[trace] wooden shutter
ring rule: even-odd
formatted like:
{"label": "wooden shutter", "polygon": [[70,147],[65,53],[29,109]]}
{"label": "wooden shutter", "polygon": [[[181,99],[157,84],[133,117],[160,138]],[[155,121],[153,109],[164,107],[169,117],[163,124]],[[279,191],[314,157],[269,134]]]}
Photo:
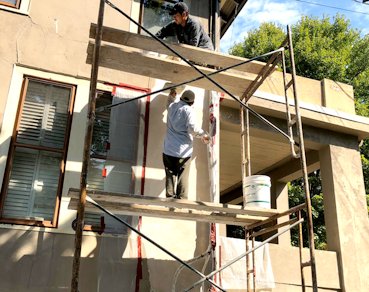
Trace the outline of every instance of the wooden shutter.
{"label": "wooden shutter", "polygon": [[26,98],[23,106],[18,129],[17,142],[21,143],[63,149],[68,116],[68,110],[70,94],[70,88],[58,87],[52,85],[39,83],[34,81],[30,81],[28,86]]}
{"label": "wooden shutter", "polygon": [[3,216],[11,218],[28,219],[43,221],[51,221],[53,217],[57,190],[58,186],[60,171],[61,154],[18,147],[17,146],[13,160],[13,166],[10,175],[8,190],[3,209]]}
{"label": "wooden shutter", "polygon": [[43,225],[45,221],[49,225],[55,226],[56,213],[59,201],[64,163],[66,156],[66,147],[69,135],[71,115],[74,87],[69,85],[59,84],[29,77],[25,79],[25,93],[17,123],[17,130],[11,146],[11,155],[8,160],[6,175],[3,191],[1,221],[29,220],[38,225]]}

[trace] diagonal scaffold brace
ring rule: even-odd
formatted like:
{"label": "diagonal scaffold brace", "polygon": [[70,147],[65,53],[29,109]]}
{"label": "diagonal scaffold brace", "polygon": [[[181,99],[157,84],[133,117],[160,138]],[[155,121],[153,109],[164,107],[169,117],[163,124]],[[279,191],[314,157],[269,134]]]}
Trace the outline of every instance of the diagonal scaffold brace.
{"label": "diagonal scaffold brace", "polygon": [[137,234],[148,241],[155,246],[167,254],[187,268],[203,278],[215,287],[219,289],[221,291],[226,291],[212,280],[211,281],[211,276],[206,276],[202,273],[199,271],[195,269],[190,265],[157,243],[141,232],[120,218],[99,204],[87,195],[86,199],[87,201],[102,211],[109,215],[113,218],[118,221]]}
{"label": "diagonal scaffold brace", "polygon": [[204,73],[188,60],[178,53],[162,40],[156,36],[143,26],[133,19],[126,13],[118,7],[108,0],[104,0],[105,3],[121,14],[130,21],[136,25],[153,38],[160,43],[166,48],[190,66],[196,71],[204,78],[205,78],[219,88],[223,92],[227,94],[234,100],[240,104],[243,107],[249,110],[249,112],[275,130],[281,134],[289,140],[291,139],[285,132],[276,126],[267,119],[248,106],[247,104],[235,96],[231,92],[215,81],[209,76]]}

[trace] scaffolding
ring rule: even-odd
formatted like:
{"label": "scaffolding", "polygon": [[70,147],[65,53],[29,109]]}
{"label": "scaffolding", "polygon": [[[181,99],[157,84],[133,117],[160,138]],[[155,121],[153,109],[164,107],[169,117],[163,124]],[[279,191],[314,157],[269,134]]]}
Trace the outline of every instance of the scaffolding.
{"label": "scaffolding", "polygon": [[[158,38],[134,20],[128,15],[108,0],[100,0],[97,25],[91,25],[90,36],[95,39],[94,43],[90,43],[88,50],[92,53],[89,100],[88,109],[88,120],[84,143],[82,168],[79,189],[70,189],[69,194],[71,198],[70,208],[77,209],[77,214],[75,240],[75,249],[72,274],[71,291],[78,292],[79,274],[85,211],[89,208],[97,208],[111,216],[150,242],[202,278],[184,291],[189,291],[198,285],[206,281],[221,291],[226,291],[211,279],[214,275],[240,259],[246,257],[247,271],[247,291],[250,291],[250,274],[253,274],[254,288],[255,292],[255,283],[254,250],[262,245],[254,246],[255,237],[272,232],[284,227],[282,231],[277,232],[261,244],[265,244],[299,224],[299,247],[302,291],[305,291],[304,267],[311,266],[313,292],[317,292],[317,285],[311,207],[303,134],[296,87],[296,79],[291,32],[289,28],[286,39],[278,50],[247,60],[215,56],[212,52],[201,52],[200,57],[191,54],[190,50],[184,46],[169,45]],[[152,94],[190,83],[211,90],[215,89],[225,93],[240,104],[241,130],[242,178],[251,174],[249,113],[254,115],[288,139],[291,149],[292,157],[300,159],[304,185],[306,203],[282,212],[274,209],[258,209],[226,204],[148,197],[125,194],[118,194],[87,190],[87,174],[95,113],[137,99],[147,96],[147,94],[107,107],[96,109],[96,91],[98,74],[101,58],[102,41],[128,46],[133,43],[135,48],[147,48],[153,42],[152,37],[161,47],[155,47],[155,51],[159,52],[170,53],[179,58],[187,64],[188,79],[157,91]],[[115,215],[118,214],[141,215],[175,219],[194,220],[204,222],[237,225],[245,227],[246,233],[246,252],[208,275],[204,275],[182,260]],[[263,82],[275,69],[279,61],[282,61],[286,104],[286,112],[288,131],[288,135],[248,106],[247,102]],[[110,6],[151,36],[146,37],[110,28],[103,27],[103,23],[105,4]],[[304,220],[300,217],[303,209],[307,215],[310,257],[309,262],[302,262],[302,231],[301,224]],[[249,66],[248,70],[257,74],[256,78],[235,78],[226,72],[234,67]],[[221,68],[217,70],[204,67],[200,69],[191,62],[201,62],[205,53],[216,64],[221,63]],[[289,53],[292,79],[287,81],[285,54],[286,49]],[[287,93],[291,86],[293,90],[294,106],[294,112],[292,115]],[[269,61],[264,65],[252,63],[256,59],[270,55]],[[284,216],[289,216],[293,214],[296,216],[283,223],[275,224],[276,220]],[[117,49],[107,47],[105,54],[117,55]],[[239,92],[239,82],[247,82],[246,90]],[[236,83],[234,87],[230,86],[226,87],[221,84],[220,79],[226,79],[227,84]],[[294,140],[293,126],[296,125],[298,142]],[[248,243],[251,238],[253,247],[250,249]],[[250,270],[250,253],[252,257],[252,267]],[[237,98],[234,93],[242,98]],[[298,153],[294,150],[298,147]]]}

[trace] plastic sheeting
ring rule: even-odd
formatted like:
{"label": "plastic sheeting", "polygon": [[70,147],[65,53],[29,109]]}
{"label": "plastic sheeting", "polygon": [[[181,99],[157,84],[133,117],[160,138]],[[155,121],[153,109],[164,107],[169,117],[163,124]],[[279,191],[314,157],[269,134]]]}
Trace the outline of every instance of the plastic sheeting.
{"label": "plastic sheeting", "polygon": [[[275,288],[274,276],[273,273],[269,253],[269,246],[267,244],[255,250],[255,258],[256,290],[269,290]],[[226,289],[238,290],[239,289],[245,291],[247,283],[246,276],[246,258],[242,258],[237,262],[221,271],[220,278],[221,276],[221,286]],[[220,237],[220,256],[221,266],[224,265],[246,251],[246,247],[245,240],[225,237]],[[252,274],[250,274],[251,279],[250,283],[253,288]],[[252,268],[251,255],[250,253],[250,269]],[[261,245],[259,242],[255,242],[255,246]],[[251,249],[251,240],[249,246]]]}

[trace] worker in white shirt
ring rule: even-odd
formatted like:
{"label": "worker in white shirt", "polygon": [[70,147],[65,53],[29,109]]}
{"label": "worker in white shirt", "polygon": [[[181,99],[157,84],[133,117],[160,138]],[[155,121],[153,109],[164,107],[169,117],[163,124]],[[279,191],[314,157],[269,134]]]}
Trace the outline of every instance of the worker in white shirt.
{"label": "worker in white shirt", "polygon": [[[210,139],[209,135],[196,124],[195,113],[192,106],[195,100],[195,96],[194,92],[190,90],[185,90],[181,96],[179,101],[171,103],[168,108],[167,121],[167,132],[164,142],[163,159],[166,175],[166,197],[179,198],[188,199],[188,182],[190,161],[193,150],[193,137],[200,138],[205,144],[209,143]],[[172,97],[176,93],[172,91],[171,93]]]}

